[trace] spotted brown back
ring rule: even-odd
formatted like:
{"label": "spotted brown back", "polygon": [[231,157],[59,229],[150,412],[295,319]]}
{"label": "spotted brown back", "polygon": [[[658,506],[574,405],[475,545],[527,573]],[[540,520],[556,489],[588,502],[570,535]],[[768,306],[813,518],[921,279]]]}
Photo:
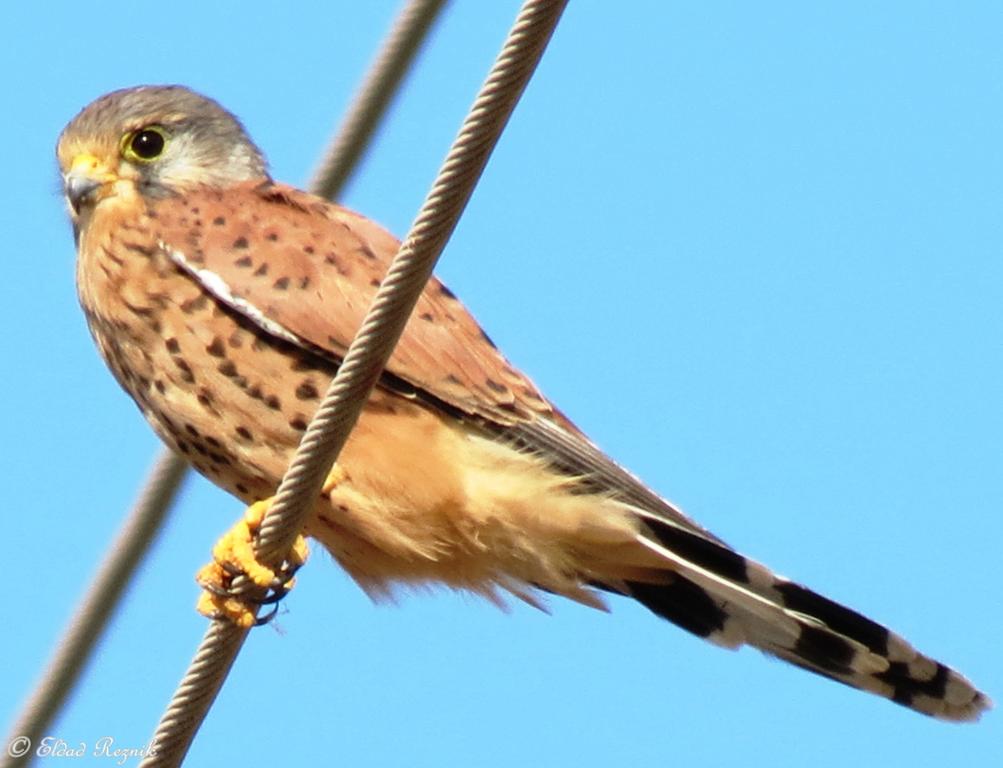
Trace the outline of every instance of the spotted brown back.
{"label": "spotted brown back", "polygon": [[[278,333],[287,332],[321,350],[343,357],[400,243],[379,226],[354,213],[280,184],[242,184],[222,192],[206,189],[157,202],[155,207],[159,242],[218,296],[224,292]],[[432,277],[387,367],[388,372],[463,412],[504,425],[542,415],[554,418],[573,429],[540,394],[532,382],[509,364],[453,293]]]}

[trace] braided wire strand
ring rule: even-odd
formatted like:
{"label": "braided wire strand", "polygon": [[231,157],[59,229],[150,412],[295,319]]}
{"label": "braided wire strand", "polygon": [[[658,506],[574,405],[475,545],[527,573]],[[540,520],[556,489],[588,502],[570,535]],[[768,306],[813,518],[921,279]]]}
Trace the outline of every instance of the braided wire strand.
{"label": "braided wire strand", "polygon": [[330,143],[312,175],[308,188],[315,194],[333,200],[343,187],[366,149],[381,117],[386,111],[435,20],[445,5],[446,0],[411,0],[401,11],[362,83],[349,111],[343,119],[334,141]]}
{"label": "braided wire strand", "polygon": [[257,554],[265,562],[279,562],[292,545],[330,469],[361,412],[365,400],[393,350],[445,244],[450,237],[486,163],[547,44],[566,3],[552,0],[525,2],[487,78],[469,112],[410,231],[388,271],[361,326],[293,458],[260,531]]}
{"label": "braided wire strand", "polygon": [[[61,709],[82,673],[109,619],[131,581],[131,576],[148,551],[162,527],[171,499],[175,496],[183,480],[186,466],[170,452],[163,452],[156,459],[132,509],[107,550],[103,560],[62,635],[53,655],[11,729],[7,743],[12,744],[14,739],[28,739],[30,744],[36,744]],[[19,758],[7,751],[0,766],[26,765],[36,755],[32,749]]]}
{"label": "braided wire strand", "polygon": [[[165,449],[158,454],[143,483],[140,495],[107,552],[88,590],[63,631],[55,651],[12,726],[8,742],[23,736],[35,744],[67,701],[132,576],[160,530],[189,467],[175,452]],[[309,187],[314,193],[332,199],[340,193],[371,142],[374,132],[447,0],[411,0],[401,9],[333,139],[314,173]],[[2,756],[0,767],[31,762],[35,754],[30,751],[22,757]]]}
{"label": "braided wire strand", "polygon": [[[473,105],[411,229],[386,276],[321,405],[306,432],[260,530],[255,552],[262,562],[278,565],[295,539],[326,476],[358,418],[366,398],[381,373],[436,262],[471,195],[476,182],[546,46],[568,0],[528,0],[523,5],[501,51]],[[223,621],[213,621],[189,669],[160,722],[151,742],[153,750],[140,767],[179,766],[249,631]]]}

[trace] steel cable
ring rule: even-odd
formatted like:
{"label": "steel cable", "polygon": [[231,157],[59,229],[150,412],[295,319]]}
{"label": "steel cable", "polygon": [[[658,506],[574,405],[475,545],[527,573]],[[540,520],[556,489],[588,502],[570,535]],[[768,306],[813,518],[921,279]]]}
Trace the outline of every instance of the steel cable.
{"label": "steel cable", "polygon": [[[176,498],[178,490],[188,470],[188,464],[166,448],[155,459],[136,502],[108,550],[88,590],[71,617],[50,660],[10,730],[7,744],[20,743],[35,745],[64,706],[136,569],[146,554]],[[398,15],[311,180],[310,188],[316,193],[333,199],[349,180],[393,98],[446,0],[410,0]],[[22,754],[4,754],[0,766],[25,765],[35,756],[30,748]]]}
{"label": "steel cable", "polygon": [[[528,0],[523,5],[497,59],[472,106],[409,233],[393,261],[362,324],[289,466],[262,526],[255,550],[262,563],[278,566],[299,533],[324,480],[353,427],[371,390],[398,340],[444,246],[452,232],[495,145],[544,50],[566,4],[566,0]],[[187,673],[161,721],[151,742],[156,752],[142,762],[142,768],[180,765],[248,632],[224,621],[213,621]]]}

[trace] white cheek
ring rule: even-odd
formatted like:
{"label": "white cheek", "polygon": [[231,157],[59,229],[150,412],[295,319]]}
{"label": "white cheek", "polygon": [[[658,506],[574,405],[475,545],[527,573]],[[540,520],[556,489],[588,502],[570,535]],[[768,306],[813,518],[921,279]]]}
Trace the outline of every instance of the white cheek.
{"label": "white cheek", "polygon": [[176,137],[170,141],[156,171],[161,180],[170,186],[184,186],[195,184],[206,183],[214,176],[206,169],[211,168],[211,164],[202,156],[197,147],[184,137]]}
{"label": "white cheek", "polygon": [[112,185],[112,196],[120,198],[129,198],[136,195],[136,185],[134,180],[130,178],[118,178]]}
{"label": "white cheek", "polygon": [[205,147],[193,142],[186,136],[180,136],[171,140],[158,171],[161,180],[170,186],[188,186],[202,184],[214,185],[231,183],[254,179],[260,176],[255,160],[255,156],[249,148],[239,143],[233,144],[225,156],[207,151]]}
{"label": "white cheek", "polygon": [[240,169],[247,174],[252,174],[255,164],[253,153],[245,146],[237,144],[233,147],[228,157],[228,164],[231,169]]}

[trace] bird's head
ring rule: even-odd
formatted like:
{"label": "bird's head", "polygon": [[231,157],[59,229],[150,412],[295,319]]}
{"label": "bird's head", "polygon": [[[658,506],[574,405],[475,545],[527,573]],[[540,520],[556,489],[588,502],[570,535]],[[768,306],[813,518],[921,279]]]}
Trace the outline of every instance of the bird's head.
{"label": "bird's head", "polygon": [[268,179],[265,158],[250,139],[237,118],[210,99],[181,86],[141,86],[108,93],[87,106],[63,129],[57,144],[57,154],[65,195],[75,224],[104,199],[137,194],[149,198],[162,197],[202,185],[224,187],[241,182]]}

